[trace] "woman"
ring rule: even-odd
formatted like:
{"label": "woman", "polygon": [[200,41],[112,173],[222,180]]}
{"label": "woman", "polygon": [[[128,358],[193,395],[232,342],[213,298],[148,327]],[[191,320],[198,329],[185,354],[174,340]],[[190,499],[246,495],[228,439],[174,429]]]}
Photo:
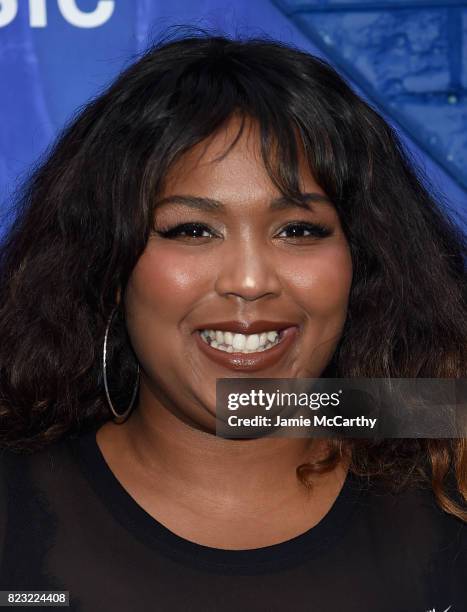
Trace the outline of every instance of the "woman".
{"label": "woman", "polygon": [[68,590],[72,610],[302,610],[391,611],[460,610],[466,605],[466,439],[316,439],[268,436],[245,440],[216,437],[216,380],[220,378],[394,377],[461,378],[467,374],[465,238],[423,185],[389,126],[322,60],[273,41],[230,39],[202,34],[165,40],[153,48],[75,118],[32,179],[1,251],[0,353],[2,434],[1,589],[13,591]]}

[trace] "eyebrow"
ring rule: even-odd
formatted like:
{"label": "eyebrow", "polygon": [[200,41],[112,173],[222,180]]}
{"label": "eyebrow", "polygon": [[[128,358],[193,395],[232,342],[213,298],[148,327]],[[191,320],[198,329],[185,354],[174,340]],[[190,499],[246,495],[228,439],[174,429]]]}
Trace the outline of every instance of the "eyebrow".
{"label": "eyebrow", "polygon": [[[188,195],[171,195],[156,201],[155,208],[170,203],[178,204],[204,211],[209,211],[224,212],[226,208],[225,204],[221,201],[210,198]],[[332,207],[332,202],[327,196],[314,192],[301,194],[299,199],[292,200],[284,196],[273,199],[270,203],[269,210],[274,211],[295,208],[299,208],[313,211],[313,203],[321,203]]]}

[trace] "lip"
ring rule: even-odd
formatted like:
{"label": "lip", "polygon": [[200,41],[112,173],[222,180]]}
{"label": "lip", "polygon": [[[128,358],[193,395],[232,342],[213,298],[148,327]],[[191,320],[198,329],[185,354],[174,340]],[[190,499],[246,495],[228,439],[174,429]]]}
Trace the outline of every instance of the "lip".
{"label": "lip", "polygon": [[[199,329],[194,332],[195,339],[200,350],[210,359],[220,365],[233,370],[249,372],[262,370],[275,365],[286,353],[290,348],[298,335],[299,329],[298,325],[294,324],[282,329],[282,338],[280,342],[271,348],[264,351],[245,354],[246,353],[234,352],[230,353],[213,348],[203,340]],[[200,329],[213,329],[213,327],[204,328]],[[223,331],[221,327],[214,327]],[[227,329],[233,331],[232,326]],[[246,333],[240,331],[236,333]],[[263,322],[255,322],[259,324]],[[253,324],[250,329],[254,327]]]}
{"label": "lip", "polygon": [[230,331],[234,333],[239,333],[247,335],[277,330],[279,331],[284,330],[287,328],[297,326],[297,323],[288,321],[276,321],[258,320],[253,322],[239,321],[228,321],[207,323],[197,328],[197,331],[213,329],[223,331]]}

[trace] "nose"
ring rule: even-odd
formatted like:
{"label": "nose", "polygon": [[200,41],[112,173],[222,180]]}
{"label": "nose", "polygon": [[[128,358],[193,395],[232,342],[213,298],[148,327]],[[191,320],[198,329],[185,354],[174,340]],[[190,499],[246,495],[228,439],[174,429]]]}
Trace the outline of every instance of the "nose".
{"label": "nose", "polygon": [[219,261],[218,274],[215,287],[218,294],[224,297],[235,296],[247,301],[251,301],[266,297],[274,297],[281,294],[281,284],[276,264],[273,260],[272,255],[265,246],[251,240],[247,239],[233,245],[223,253]]}

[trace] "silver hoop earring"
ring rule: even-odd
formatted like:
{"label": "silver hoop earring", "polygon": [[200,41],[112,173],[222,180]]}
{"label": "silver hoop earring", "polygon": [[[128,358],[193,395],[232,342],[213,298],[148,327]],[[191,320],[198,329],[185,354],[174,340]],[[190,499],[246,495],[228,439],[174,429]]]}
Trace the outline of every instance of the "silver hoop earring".
{"label": "silver hoop earring", "polygon": [[102,367],[103,365],[103,377],[107,401],[111,411],[114,416],[114,422],[124,422],[132,410],[138,389],[139,384],[140,368],[138,362],[137,369],[137,376],[131,399],[128,408],[121,414],[117,413],[110,398],[107,376],[107,342],[111,324],[114,316],[117,311],[118,307],[115,307],[109,317],[107,324],[104,339]]}

